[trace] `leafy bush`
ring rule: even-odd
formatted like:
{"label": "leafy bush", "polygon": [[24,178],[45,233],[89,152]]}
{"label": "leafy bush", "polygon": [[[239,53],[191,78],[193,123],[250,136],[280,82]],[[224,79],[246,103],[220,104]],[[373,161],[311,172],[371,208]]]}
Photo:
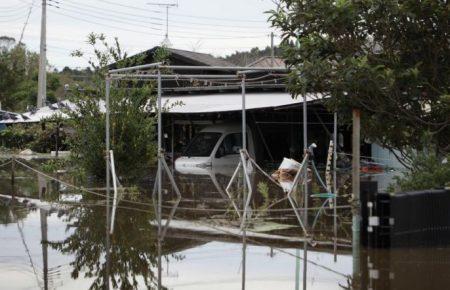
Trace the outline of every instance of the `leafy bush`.
{"label": "leafy bush", "polygon": [[[56,136],[55,138],[57,124],[53,123],[46,123],[45,126],[38,124],[17,124],[8,127],[4,130],[0,131],[0,144],[6,148],[23,150],[24,149],[30,149],[33,151],[41,153],[48,153],[53,150],[55,150]],[[58,142],[60,150],[65,150],[67,146],[66,141],[66,135],[64,131],[60,131],[60,134]]]}
{"label": "leafy bush", "polygon": [[[156,154],[155,129],[155,116],[149,111],[156,111],[156,102],[154,86],[154,82],[120,81],[116,80],[111,83],[110,96],[110,120],[111,148],[114,152],[116,171],[118,176],[129,177],[137,177],[143,173],[145,168],[155,161]],[[89,61],[94,73],[89,83],[84,84],[83,90],[77,91],[70,96],[72,100],[77,106],[76,112],[70,113],[72,118],[71,124],[75,130],[75,134],[72,139],[71,150],[75,159],[86,173],[102,179],[105,174],[105,115],[102,101],[105,97],[105,77],[109,65],[113,62],[120,67],[129,65],[126,53],[122,53],[119,43],[116,38],[113,47],[108,44],[104,35],[91,33],[88,37],[88,42],[92,47],[98,59]],[[73,55],[83,57],[83,52],[77,51]],[[132,58],[133,62],[139,61]]]}
{"label": "leafy bush", "polygon": [[0,132],[0,138],[2,146],[13,149],[24,149],[35,139],[35,135],[34,130],[31,130],[23,125],[19,124],[17,125],[8,127]]}
{"label": "leafy bush", "polygon": [[390,191],[399,191],[420,190],[437,188],[441,188],[446,186],[450,186],[450,154],[448,154],[446,158],[440,159],[435,154],[418,153],[413,159],[410,170],[404,173],[404,175],[395,177],[396,183],[395,185],[391,185]]}

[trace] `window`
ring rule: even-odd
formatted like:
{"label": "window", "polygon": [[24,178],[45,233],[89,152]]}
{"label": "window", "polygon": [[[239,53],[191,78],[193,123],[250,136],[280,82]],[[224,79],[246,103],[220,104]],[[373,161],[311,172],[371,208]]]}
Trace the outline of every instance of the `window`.
{"label": "window", "polygon": [[186,150],[184,155],[190,157],[207,157],[211,155],[211,153],[222,134],[213,132],[203,132],[195,136],[188,146]]}
{"label": "window", "polygon": [[219,148],[218,153],[220,155],[238,154],[240,149],[242,148],[242,134],[240,133],[234,133],[226,136],[223,140]]}

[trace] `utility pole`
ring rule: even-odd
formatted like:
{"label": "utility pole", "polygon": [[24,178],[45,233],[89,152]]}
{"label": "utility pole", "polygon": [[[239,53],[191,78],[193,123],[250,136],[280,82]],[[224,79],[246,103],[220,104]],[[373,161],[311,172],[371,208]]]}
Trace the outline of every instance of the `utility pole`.
{"label": "utility pole", "polygon": [[178,3],[159,3],[151,2],[146,4],[150,5],[154,5],[162,7],[165,7],[166,11],[166,30],[165,37],[161,44],[164,46],[169,47],[173,46],[172,45],[170,41],[168,36],[169,32],[169,8],[174,7],[178,7]]}
{"label": "utility pole", "polygon": [[45,106],[46,96],[46,9],[47,5],[46,0],[42,0],[42,4],[41,27],[40,50],[39,63],[38,86],[37,107],[39,108]]}
{"label": "utility pole", "polygon": [[354,108],[352,111],[353,126],[352,133],[352,187],[354,208],[352,210],[352,245],[353,267],[353,279],[359,280],[360,274],[360,227],[361,223],[360,198],[360,129],[360,117],[361,113],[359,109]]}
{"label": "utility pole", "polygon": [[274,67],[274,60],[275,56],[274,47],[274,34],[272,31],[270,35],[271,41],[271,67]]}

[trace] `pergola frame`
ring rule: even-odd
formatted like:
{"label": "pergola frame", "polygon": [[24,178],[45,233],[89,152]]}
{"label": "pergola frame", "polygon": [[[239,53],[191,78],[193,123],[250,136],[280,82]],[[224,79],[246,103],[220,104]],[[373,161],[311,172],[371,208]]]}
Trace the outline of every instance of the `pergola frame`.
{"label": "pergola frame", "polygon": [[[198,66],[169,65],[160,62],[154,63],[109,70],[106,79],[105,99],[106,113],[106,152],[110,152],[109,103],[111,80],[157,80],[157,124],[158,164],[153,196],[157,196],[157,205],[156,212],[158,219],[158,252],[161,253],[161,242],[160,237],[163,236],[161,220],[162,214],[162,172],[164,169],[178,196],[182,197],[173,177],[165,161],[162,145],[162,80],[179,80],[200,79],[205,80],[224,79],[241,83],[242,103],[241,113],[242,117],[242,144],[241,155],[246,152],[247,146],[246,111],[246,78],[248,74],[259,73],[263,72],[270,73],[288,73],[290,69],[284,68],[250,67]],[[247,212],[248,203],[246,194],[247,184],[244,177],[243,192],[243,213],[241,216],[244,225],[242,229],[243,234],[242,281],[242,287],[245,288],[245,266],[246,234],[245,219]],[[303,138],[305,157],[305,165],[307,165],[308,159],[308,142],[307,137],[308,133],[307,124],[307,99],[306,94],[303,94]],[[334,147],[333,150],[333,190],[336,195],[337,189],[336,179],[337,117],[337,113],[334,111],[333,136]],[[308,181],[304,186],[305,202],[303,224],[298,214],[299,222],[306,234],[306,230],[304,226],[308,227],[307,219],[308,201]],[[110,179],[110,174],[109,170],[110,166],[109,154],[106,154],[107,172],[106,170],[107,215],[109,215]],[[160,70],[166,70],[168,69],[174,72],[179,71],[203,71],[226,72],[223,74],[187,74],[183,73],[177,74],[162,74]],[[161,255],[159,255],[158,264],[158,287],[160,290],[161,284]],[[334,234],[337,235],[336,207],[336,197],[334,197]],[[304,180],[307,181],[308,170],[304,170]],[[304,267],[306,272],[306,241],[305,248]],[[144,70],[151,70],[154,72],[148,73],[137,73]],[[244,171],[247,175],[246,164],[242,164]],[[336,258],[336,244],[334,247]],[[297,215],[297,209],[294,209]],[[335,245],[337,237],[335,236]]]}

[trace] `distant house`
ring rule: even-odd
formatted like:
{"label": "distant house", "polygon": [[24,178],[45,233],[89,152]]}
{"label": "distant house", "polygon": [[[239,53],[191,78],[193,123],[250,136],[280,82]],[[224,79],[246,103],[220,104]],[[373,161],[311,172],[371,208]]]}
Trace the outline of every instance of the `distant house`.
{"label": "distant house", "polygon": [[[170,53],[169,58],[170,64],[175,65],[205,66],[233,66],[235,65],[225,60],[215,57],[209,54],[190,51],[178,49],[170,48],[164,48]],[[157,50],[162,48],[159,46],[157,46],[129,57],[131,61],[132,65],[144,64],[157,62],[154,57]],[[138,62],[136,61],[142,57],[143,57],[143,61]],[[111,67],[115,68],[117,64],[112,64]],[[137,60],[133,63],[133,59]]]}
{"label": "distant house", "polygon": [[278,57],[265,56],[256,60],[248,65],[250,67],[265,67],[269,68],[271,67],[278,68],[282,68],[286,67],[286,65],[283,59]]}

